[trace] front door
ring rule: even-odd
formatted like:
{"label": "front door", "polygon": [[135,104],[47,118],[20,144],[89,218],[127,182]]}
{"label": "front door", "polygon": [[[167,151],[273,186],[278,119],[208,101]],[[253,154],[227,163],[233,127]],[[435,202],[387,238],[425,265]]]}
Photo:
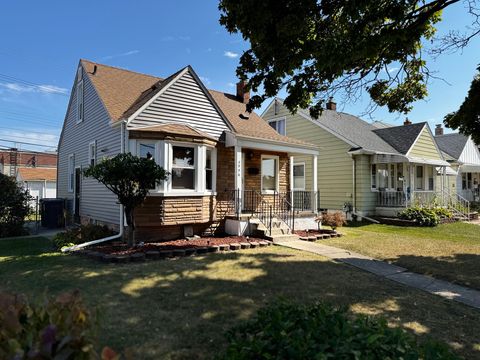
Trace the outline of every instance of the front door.
{"label": "front door", "polygon": [[81,169],[76,167],[75,172],[74,195],[74,222],[76,223],[80,223],[80,216],[79,212],[80,208],[81,180]]}

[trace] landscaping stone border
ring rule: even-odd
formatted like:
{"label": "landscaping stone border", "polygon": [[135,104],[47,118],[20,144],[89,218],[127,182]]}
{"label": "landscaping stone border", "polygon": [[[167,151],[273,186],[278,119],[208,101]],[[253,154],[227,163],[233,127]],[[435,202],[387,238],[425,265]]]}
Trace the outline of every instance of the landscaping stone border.
{"label": "landscaping stone border", "polygon": [[136,263],[141,262],[159,260],[163,260],[169,258],[177,258],[198,255],[206,255],[212,253],[223,253],[235,251],[251,249],[270,246],[273,244],[271,241],[263,240],[256,242],[249,242],[215,245],[204,247],[167,250],[151,250],[144,252],[139,252],[127,255],[123,254],[116,255],[114,254],[105,254],[100,252],[89,250],[79,250],[72,253],[76,255],[85,257],[106,263],[123,264],[134,262]]}
{"label": "landscaping stone border", "polygon": [[310,236],[299,236],[299,239],[305,241],[313,242],[318,240],[329,239],[335,237],[342,237],[343,235],[342,233],[332,232],[331,233],[327,233],[317,234]]}

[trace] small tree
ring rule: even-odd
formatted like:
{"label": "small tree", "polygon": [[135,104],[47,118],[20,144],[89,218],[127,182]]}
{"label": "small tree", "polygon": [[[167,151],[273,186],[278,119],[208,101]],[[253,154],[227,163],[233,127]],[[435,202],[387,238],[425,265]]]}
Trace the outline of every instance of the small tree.
{"label": "small tree", "polygon": [[94,178],[103,184],[118,197],[119,203],[123,205],[128,227],[128,245],[135,245],[135,217],[134,212],[135,208],[143,203],[150,189],[154,188],[157,183],[166,179],[169,174],[163,168],[158,165],[151,159],[141,158],[128,153],[125,154],[121,153],[112,158],[103,161],[84,170],[85,176]]}
{"label": "small tree", "polygon": [[18,185],[14,178],[0,173],[0,237],[17,236],[26,233],[23,227],[25,219],[31,212],[29,202],[32,198],[26,189]]}
{"label": "small tree", "polygon": [[341,212],[339,212],[327,213],[327,212],[322,214],[320,221],[325,225],[329,226],[333,229],[331,230],[336,230],[337,227],[342,227],[345,223],[346,225],[346,219],[345,215]]}

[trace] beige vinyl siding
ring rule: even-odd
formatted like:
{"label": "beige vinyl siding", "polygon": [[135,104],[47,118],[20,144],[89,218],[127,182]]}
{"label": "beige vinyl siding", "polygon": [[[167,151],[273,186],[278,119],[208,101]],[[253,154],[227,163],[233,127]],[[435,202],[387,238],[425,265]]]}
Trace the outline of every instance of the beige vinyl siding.
{"label": "beige vinyl siding", "polygon": [[[278,107],[279,110],[277,114],[274,113],[274,106],[272,105],[263,116],[265,120],[275,119],[284,116],[286,117],[286,135],[290,137],[300,139],[319,146],[318,166],[318,189],[320,193],[320,207],[328,209],[337,210],[342,209],[345,202],[352,202],[352,159],[347,153],[351,146],[299,115],[291,115],[286,108],[282,105]],[[307,156],[295,156],[293,162],[305,162],[306,168],[306,190],[312,190],[312,158]]]}
{"label": "beige vinyl siding", "polygon": [[409,156],[413,157],[429,159],[442,160],[441,156],[435,145],[434,140],[427,128],[425,127],[413,147],[408,154]]}
{"label": "beige vinyl siding", "polygon": [[376,200],[377,192],[371,191],[371,156],[367,155],[361,155],[355,157],[356,165],[356,186],[355,190],[356,192],[356,208],[365,214],[372,213],[375,211],[376,205]]}
{"label": "beige vinyl siding", "polygon": [[[75,155],[75,167],[79,166],[83,169],[89,165],[88,156],[89,143],[95,140],[97,145],[96,158],[98,162],[104,157],[112,157],[120,152],[120,127],[111,128],[109,117],[104,107],[87,75],[85,73],[83,77],[84,85],[84,120],[80,123],[76,124],[76,83],[73,89],[72,95],[59,144],[58,161],[58,186],[57,197],[68,199],[73,214],[73,192],[68,192],[68,158],[71,153]],[[81,184],[80,215],[89,217],[104,222],[115,224],[119,224],[119,207],[115,195],[103,185],[93,179],[82,177]]]}
{"label": "beige vinyl siding", "polygon": [[188,124],[208,134],[217,139],[222,135],[223,131],[228,130],[228,127],[190,72],[187,72],[178,79],[163,93],[159,96],[144,110],[129,123],[129,128],[141,127],[155,125],[165,122],[174,122],[178,124]]}

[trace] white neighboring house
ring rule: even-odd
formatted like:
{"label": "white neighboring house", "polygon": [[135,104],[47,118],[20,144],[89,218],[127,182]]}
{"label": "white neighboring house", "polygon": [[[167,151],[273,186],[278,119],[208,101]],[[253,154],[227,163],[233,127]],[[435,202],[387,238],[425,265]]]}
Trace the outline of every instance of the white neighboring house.
{"label": "white neighboring house", "polygon": [[56,198],[56,190],[57,170],[56,168],[34,167],[22,167],[18,168],[17,181],[22,184],[24,188],[28,190],[30,195],[34,198],[42,199],[47,198]]}
{"label": "white neighboring house", "polygon": [[458,133],[443,134],[443,129],[441,125],[437,125],[435,139],[439,147],[446,159],[451,165],[454,171],[451,175],[450,186],[450,191],[455,191],[464,198],[469,201],[480,201],[480,152],[478,147],[473,141],[470,136],[466,136]]}

